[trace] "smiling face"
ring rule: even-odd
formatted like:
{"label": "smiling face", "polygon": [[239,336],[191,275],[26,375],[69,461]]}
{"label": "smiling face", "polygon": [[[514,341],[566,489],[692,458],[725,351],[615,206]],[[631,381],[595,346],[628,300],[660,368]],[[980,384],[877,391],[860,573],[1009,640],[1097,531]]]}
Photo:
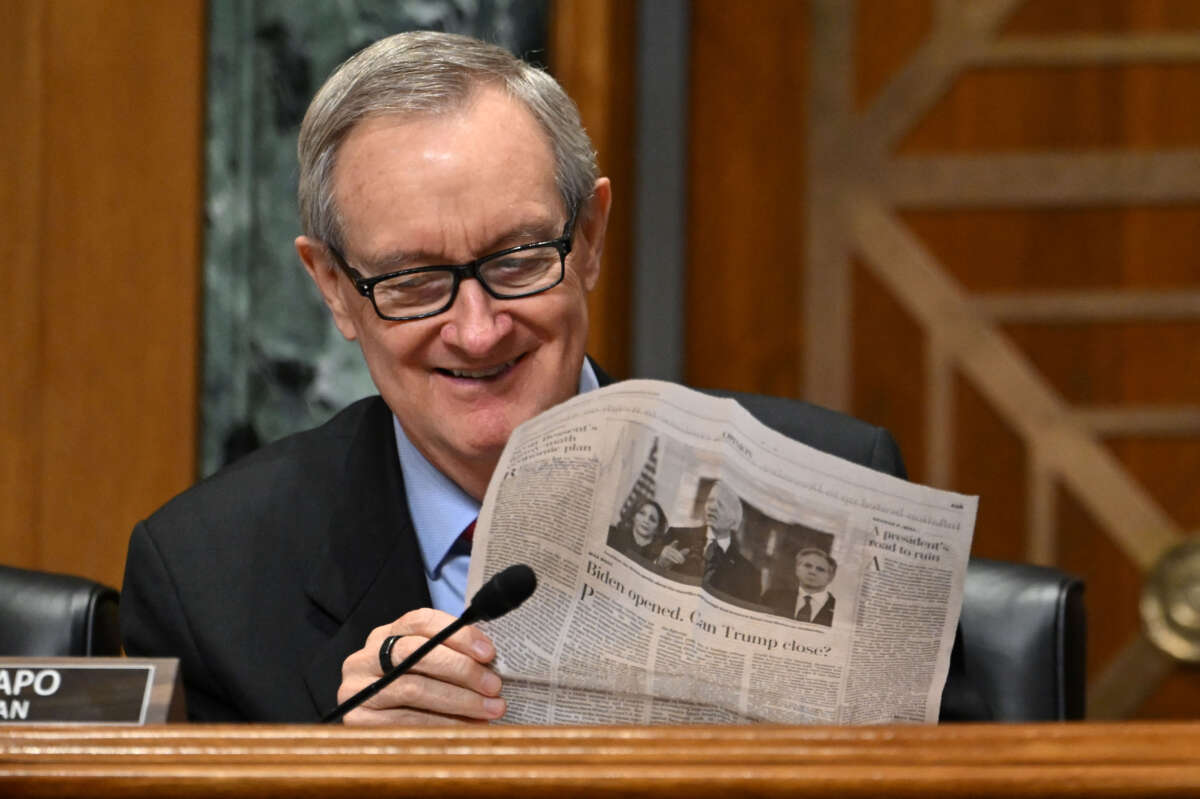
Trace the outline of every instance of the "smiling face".
{"label": "smiling face", "polygon": [[796,574],[801,588],[808,593],[816,593],[825,589],[833,578],[835,570],[829,560],[820,553],[814,551],[799,554],[796,559]]}
{"label": "smiling face", "polygon": [[[586,294],[596,282],[609,201],[608,182],[601,178],[589,206],[580,210],[563,283],[542,294],[515,300],[494,300],[475,279],[463,280],[452,308],[428,319],[397,322],[383,320],[340,271],[321,242],[301,236],[297,250],[321,292],[343,336],[360,344],[373,381],[414,445],[442,472],[480,499],[503,447],[515,426],[576,393],[587,334]],[[547,137],[528,112],[498,90],[482,87],[461,110],[438,116],[377,116],[357,124],[338,150],[333,182],[347,262],[367,277],[414,266],[463,263],[510,246],[559,238],[568,217],[554,180],[554,160]]]}

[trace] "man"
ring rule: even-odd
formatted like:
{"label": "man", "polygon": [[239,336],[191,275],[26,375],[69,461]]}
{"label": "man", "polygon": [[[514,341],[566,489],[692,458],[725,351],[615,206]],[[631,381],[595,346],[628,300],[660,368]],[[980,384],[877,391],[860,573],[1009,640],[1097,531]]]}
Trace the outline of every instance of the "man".
{"label": "man", "polygon": [[[179,656],[191,717],[198,720],[314,721],[405,657],[462,611],[470,544],[459,535],[472,524],[498,457],[513,427],[574,394],[610,381],[583,356],[587,327],[585,297],[597,281],[611,198],[573,104],[552,78],[498,48],[463,37],[425,32],[385,38],[350,59],[322,86],[304,118],[299,139],[301,234],[295,248],[344,336],[358,343],[380,395],[354,403],[321,427],[272,443],[180,495],[136,527],[131,537],[121,608],[124,646],[130,656]],[[348,723],[462,723],[495,720],[506,711],[490,639],[475,627],[465,627],[402,678],[344,719]],[[828,411],[772,398],[742,397],[749,410],[782,432],[832,453],[896,474],[904,471],[894,443],[885,431]]]}
{"label": "man", "polygon": [[795,592],[779,589],[767,592],[762,600],[779,615],[818,625],[832,626],[836,598],[826,590],[836,573],[836,562],[826,551],[813,547],[799,549],[795,556],[795,567],[798,585]]}
{"label": "man", "polygon": [[742,555],[737,537],[743,521],[743,510],[740,498],[728,486],[716,480],[710,488],[705,504],[705,524],[697,527],[673,528],[667,533],[667,542],[659,556],[658,563],[676,574],[693,577],[700,577],[704,585],[746,601],[757,602],[761,579],[760,572]]}
{"label": "man", "polygon": [[[388,653],[395,663],[462,611],[468,550],[455,541],[474,517],[502,448],[516,425],[603,379],[583,358],[587,331],[586,296],[597,280],[610,200],[609,181],[596,176],[594,157],[573,105],[553,79],[495,47],[463,37],[417,32],[380,41],[343,65],[314,98],[299,134],[300,204],[304,234],[295,240],[298,253],[344,337],[358,342],[381,397],[357,403],[320,429],[267,448],[181,496],[134,530],[127,564],[123,626],[128,653],[180,655],[193,717],[311,720],[380,675],[383,640],[400,634]],[[403,722],[489,720],[503,715],[499,679],[487,666],[495,652],[485,635],[470,627],[432,654],[412,678],[399,681],[346,721]],[[178,572],[194,561],[212,564],[206,575]],[[219,633],[210,612],[227,627]]]}

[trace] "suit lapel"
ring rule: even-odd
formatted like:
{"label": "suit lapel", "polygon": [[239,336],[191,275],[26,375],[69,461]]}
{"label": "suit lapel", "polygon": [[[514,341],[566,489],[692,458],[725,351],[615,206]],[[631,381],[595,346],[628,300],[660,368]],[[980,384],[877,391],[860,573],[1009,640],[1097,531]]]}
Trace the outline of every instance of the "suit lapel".
{"label": "suit lapel", "polygon": [[813,617],[814,622],[828,626],[832,626],[832,620],[835,607],[835,601],[834,596],[830,594],[820,609]]}
{"label": "suit lapel", "polygon": [[[305,667],[304,677],[317,713],[321,715],[335,707],[343,660],[361,647],[372,629],[392,621],[411,610],[432,605],[422,559],[411,519],[396,448],[391,412],[380,397],[373,398],[353,438],[347,455],[338,502],[305,590],[318,609],[338,626],[335,633]],[[610,385],[614,380],[592,361],[600,386]]]}
{"label": "suit lapel", "polygon": [[591,366],[597,378],[598,386],[603,387],[610,385],[615,382],[613,378],[601,369],[590,356],[585,356],[588,362]]}
{"label": "suit lapel", "polygon": [[353,437],[346,458],[338,502],[323,540],[321,555],[314,564],[305,589],[318,608],[338,626],[333,636],[320,648],[305,669],[305,679],[317,712],[322,715],[336,705],[336,692],[341,680],[342,661],[352,652],[361,648],[371,629],[390,622],[410,610],[431,604],[423,564],[409,513],[396,447],[390,411],[380,397],[373,399]]}

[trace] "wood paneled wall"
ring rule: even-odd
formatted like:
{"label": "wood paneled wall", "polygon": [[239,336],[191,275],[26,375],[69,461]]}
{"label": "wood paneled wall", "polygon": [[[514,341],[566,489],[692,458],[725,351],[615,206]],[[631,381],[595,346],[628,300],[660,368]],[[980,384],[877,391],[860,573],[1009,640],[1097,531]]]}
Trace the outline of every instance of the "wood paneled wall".
{"label": "wood paneled wall", "polygon": [[612,181],[614,197],[605,245],[601,280],[588,299],[590,323],[588,353],[615,378],[629,377],[631,367],[631,262],[633,255],[634,129],[636,42],[636,6],[634,0],[560,0],[551,3],[550,34],[550,69],[580,109],[582,121],[598,154],[600,173]]}
{"label": "wood paneled wall", "polygon": [[0,67],[7,93],[0,130],[0,261],[0,432],[0,562],[82,574],[119,587],[131,525],[194,479],[202,190],[204,3],[196,0],[101,3],[90,0],[10,0],[0,32]]}
{"label": "wood paneled wall", "polygon": [[797,396],[802,385],[800,362],[804,344],[802,308],[802,264],[806,168],[804,142],[808,72],[805,45],[808,39],[809,9],[806,3],[782,1],[733,4],[695,1],[692,5],[689,171],[685,356],[685,382],[696,387],[716,387],[786,396]]}
{"label": "wood paneled wall", "polygon": [[[1157,655],[1139,632],[1138,599],[1146,569],[1167,545],[1200,531],[1200,251],[1200,5],[1182,0],[1013,1],[771,0],[742,4],[694,0],[693,32],[687,378],[692,383],[817,398],[895,431],[914,479],[982,496],[974,549],[977,555],[1052,563],[1086,578],[1093,710],[1104,715],[1200,716],[1200,673]],[[987,332],[987,345],[1022,379],[1012,383],[963,368],[959,343],[938,338],[955,329]],[[934,297],[899,291],[892,279],[915,266],[929,267],[964,303],[936,311]],[[1115,523],[1123,509],[1100,489],[1070,479],[1082,469],[1104,474],[1141,508],[1125,518],[1155,520],[1135,529]],[[1077,471],[1050,440],[1030,430],[1067,432]],[[1055,419],[1035,419],[1043,406],[1019,408],[1025,398],[1052,398]],[[935,36],[939,20],[961,25],[956,35]],[[910,127],[896,122],[905,106],[919,110]],[[973,321],[964,326],[948,317],[965,309]],[[812,141],[833,129],[841,141]]]}

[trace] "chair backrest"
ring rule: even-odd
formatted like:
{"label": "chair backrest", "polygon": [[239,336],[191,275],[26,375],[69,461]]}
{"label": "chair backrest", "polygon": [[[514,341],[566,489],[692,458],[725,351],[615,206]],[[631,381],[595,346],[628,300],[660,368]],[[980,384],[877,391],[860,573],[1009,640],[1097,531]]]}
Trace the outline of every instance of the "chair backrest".
{"label": "chair backrest", "polygon": [[85,578],[0,566],[0,655],[19,656],[114,656],[120,654],[118,611],[119,594],[116,590]]}
{"label": "chair backrest", "polygon": [[968,565],[960,627],[963,663],[967,680],[983,705],[963,713],[959,720],[1034,721],[1083,719],[1085,710],[1085,672],[1086,624],[1081,581],[1056,569],[973,557]]}

